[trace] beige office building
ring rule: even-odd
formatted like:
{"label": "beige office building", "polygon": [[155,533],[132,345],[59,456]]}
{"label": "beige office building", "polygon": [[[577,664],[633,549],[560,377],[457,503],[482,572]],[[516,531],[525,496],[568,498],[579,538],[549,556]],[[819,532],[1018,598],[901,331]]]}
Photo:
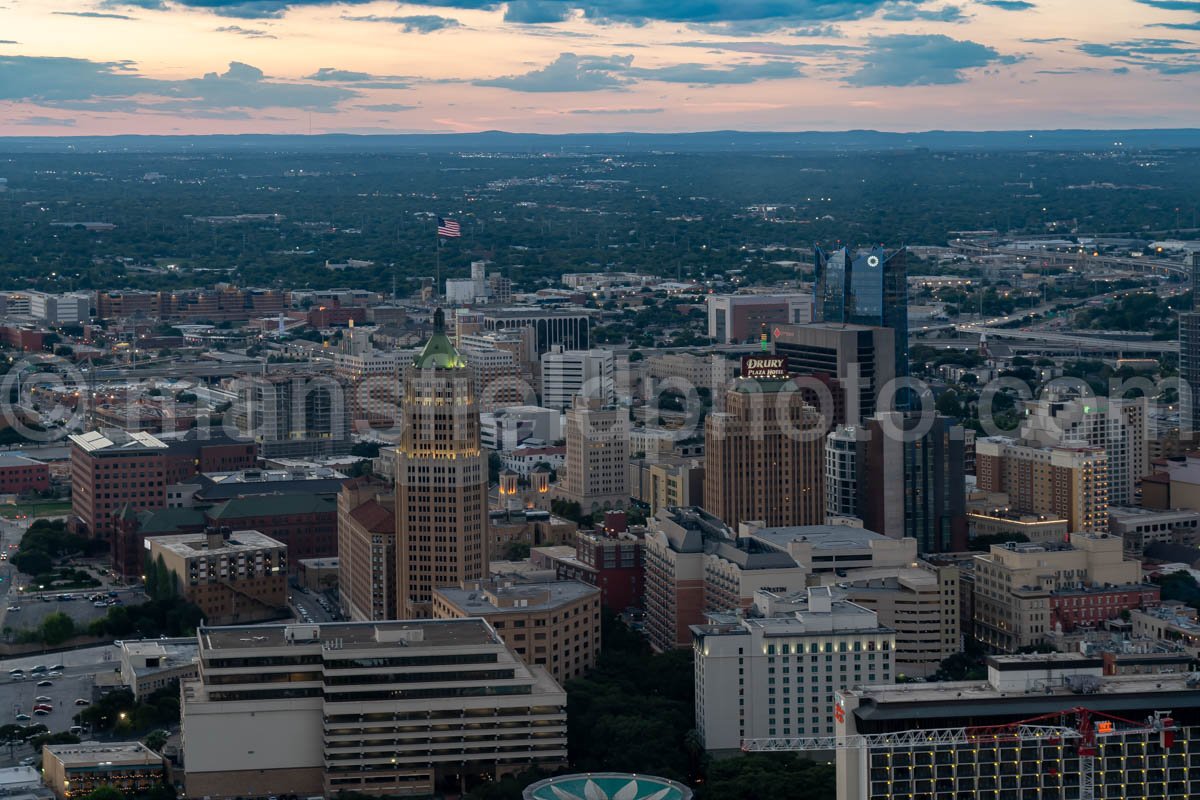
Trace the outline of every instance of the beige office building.
{"label": "beige office building", "polygon": [[347,618],[357,621],[398,619],[396,576],[396,531],[394,490],[390,484],[373,478],[359,478],[344,482],[338,497],[338,549],[339,557],[338,584],[340,605]]}
{"label": "beige office building", "polygon": [[286,545],[257,531],[234,531],[211,528],[203,532],[146,537],[145,544],[152,562],[161,560],[174,578],[180,596],[203,611],[204,619],[215,624],[227,624],[275,619],[286,615],[288,562]]}
{"label": "beige office building", "polygon": [[[992,546],[989,553],[975,556],[974,633],[977,639],[997,650],[1008,652],[1043,642],[1054,629],[1059,594],[1087,590],[1116,617],[1122,606],[1118,594],[1141,594],[1142,571],[1139,561],[1124,559],[1122,537],[1101,533],[1072,533],[1069,544],[1012,543]],[[1074,605],[1092,606],[1086,593],[1068,598]]]}
{"label": "beige office building", "polygon": [[824,468],[824,432],[820,415],[784,382],[739,380],[726,395],[725,412],[709,414],[705,423],[705,476],[704,507],[731,527],[747,521],[760,521],[772,526],[821,524],[825,519]]}
{"label": "beige office building", "polygon": [[86,742],[71,744],[44,745],[42,753],[43,783],[61,800],[85,797],[100,787],[109,786],[129,796],[143,793],[163,782],[165,773],[163,757],[138,741],[128,742]]}
{"label": "beige office building", "polygon": [[1006,493],[1012,511],[1054,515],[1067,520],[1070,531],[1106,531],[1108,522],[1109,461],[1104,449],[1087,445],[1047,447],[1032,446],[1007,437],[986,437],[976,442],[976,464],[977,486],[981,491]]}
{"label": "beige office building", "polygon": [[579,503],[584,513],[627,507],[629,501],[628,469],[630,440],[630,427],[627,409],[605,404],[599,399],[577,396],[565,416],[566,455],[560,492],[565,499]]}
{"label": "beige office building", "polygon": [[483,579],[488,566],[488,463],[481,448],[479,412],[472,371],[446,335],[443,311],[435,312],[435,331],[421,352],[405,370],[401,438],[397,447],[395,515],[396,519],[397,611],[403,618],[429,616],[434,588]]}
{"label": "beige office building", "polygon": [[600,616],[601,594],[599,588],[574,580],[525,583],[499,579],[477,582],[461,588],[440,588],[435,590],[433,610],[436,619],[478,617],[487,620],[508,646],[527,664],[544,666],[559,683],[581,677],[595,665],[601,642]]}
{"label": "beige office building", "polygon": [[458,793],[503,776],[535,767],[552,771],[566,765],[566,695],[544,668],[524,665],[483,619],[460,619],[215,628],[199,630],[200,679],[183,685],[182,734],[187,761],[186,789],[189,797],[225,798],[290,794],[333,797],[343,790],[367,794],[427,796],[444,791]]}
{"label": "beige office building", "polygon": [[880,625],[895,630],[895,668],[897,677],[925,678],[937,671],[942,661],[962,650],[960,630],[958,593],[959,570],[952,566],[937,566],[918,560],[914,566],[856,570],[842,578],[825,574],[825,580],[836,585],[836,591],[850,601],[876,613]]}

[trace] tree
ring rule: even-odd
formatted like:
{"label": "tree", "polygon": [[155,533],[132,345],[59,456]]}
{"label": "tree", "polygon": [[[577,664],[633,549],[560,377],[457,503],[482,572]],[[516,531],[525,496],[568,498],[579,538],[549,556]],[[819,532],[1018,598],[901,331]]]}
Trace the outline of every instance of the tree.
{"label": "tree", "polygon": [[157,752],[161,752],[168,740],[168,735],[166,731],[160,729],[154,731],[148,735],[142,740],[146,747]]}
{"label": "tree", "polygon": [[98,787],[85,796],[84,800],[125,800],[125,794],[118,789],[108,784],[105,784]]}
{"label": "tree", "polygon": [[54,612],[44,618],[39,628],[40,639],[47,645],[59,645],[72,637],[76,634],[75,623],[71,617],[61,612]]}
{"label": "tree", "polygon": [[505,559],[511,561],[521,561],[530,557],[531,547],[529,543],[517,541],[509,544],[505,552]]}
{"label": "tree", "polygon": [[824,800],[835,797],[837,793],[835,770],[833,764],[814,762],[792,753],[759,753],[712,762],[698,796],[699,800],[812,800]]}

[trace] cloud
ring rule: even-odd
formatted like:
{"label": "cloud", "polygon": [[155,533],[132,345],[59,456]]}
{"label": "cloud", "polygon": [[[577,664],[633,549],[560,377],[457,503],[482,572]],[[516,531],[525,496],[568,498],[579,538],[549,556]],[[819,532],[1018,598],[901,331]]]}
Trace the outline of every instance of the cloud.
{"label": "cloud", "polygon": [[15,45],[20,43],[14,40],[0,40],[0,45]]}
{"label": "cloud", "polygon": [[1077,41],[1073,39],[1064,37],[1050,37],[1046,38],[1025,38],[1020,40],[1026,43],[1041,44]]}
{"label": "cloud", "polygon": [[994,48],[969,40],[956,40],[941,34],[931,35],[898,34],[869,38],[864,60],[858,70],[847,77],[846,82],[854,86],[907,86],[953,84],[965,81],[963,70],[982,67],[997,63],[1015,63],[1016,57],[1002,55]]}
{"label": "cloud", "polygon": [[71,16],[84,18],[101,19],[132,20],[136,18],[124,14],[100,12],[88,11],[53,11],[53,15]]}
{"label": "cloud", "polygon": [[398,104],[377,104],[373,105],[366,105],[357,107],[364,110],[387,113],[401,112],[416,109],[420,107],[416,105]]}
{"label": "cloud", "polygon": [[456,19],[434,15],[415,15],[406,17],[396,17],[395,21],[402,26],[404,32],[427,34],[446,29],[460,27],[460,22]]}
{"label": "cloud", "polygon": [[570,18],[571,10],[567,5],[557,0],[514,0],[507,4],[504,17],[505,22],[532,24],[541,24],[562,22]]}
{"label": "cloud", "polygon": [[894,21],[914,21],[961,22],[967,19],[959,6],[949,5],[936,9],[928,9],[915,2],[898,2],[886,8],[882,15],[882,19]]}
{"label": "cloud", "polygon": [[1153,27],[1177,30],[1194,31],[1200,31],[1200,21],[1186,23],[1157,23],[1149,25],[1148,27]]}
{"label": "cloud", "polygon": [[0,56],[0,100],[23,101],[45,106],[94,110],[186,111],[281,107],[309,109],[329,108],[341,101],[357,95],[355,91],[340,87],[290,83],[268,79],[259,68],[239,62],[231,62],[224,73],[210,72],[199,78],[178,80],[151,79],[139,75],[131,62],[102,62],[62,57]]}
{"label": "cloud", "polygon": [[843,38],[844,34],[841,30],[834,26],[830,25],[813,25],[803,27],[790,31],[790,35],[798,37],[814,37]]}
{"label": "cloud", "polygon": [[1200,13],[1200,0],[1136,0],[1138,3],[1160,9],[1178,11],[1187,11]]}
{"label": "cloud", "polygon": [[387,16],[372,15],[364,15],[360,16],[343,16],[342,18],[349,21],[392,24],[401,26],[406,33],[430,33],[445,29],[458,27],[462,26],[456,19],[432,15]]}
{"label": "cloud", "polygon": [[1026,0],[976,0],[979,4],[996,8],[1008,11],[1021,11],[1036,8],[1035,4]]}
{"label": "cloud", "polygon": [[574,115],[624,115],[655,114],[664,113],[665,108],[580,108],[571,110],[566,113]]}
{"label": "cloud", "polygon": [[1078,45],[1077,49],[1084,54],[1098,58],[1113,58],[1125,65],[1135,66],[1164,75],[1180,75],[1200,72],[1200,48],[1185,41],[1177,39],[1144,38],[1106,44],[1091,42]]}
{"label": "cloud", "polygon": [[[858,19],[870,16],[890,2],[887,0],[511,0],[516,7],[510,22],[551,22],[562,21],[577,12],[592,21],[642,24],[652,21],[684,23],[719,23],[761,20],[778,20],[780,26]],[[174,0],[178,5],[206,9],[223,16],[250,18],[280,18],[289,8],[340,3],[364,3],[372,0]],[[497,10],[506,4],[501,0],[411,0],[405,5],[464,10]],[[125,4],[158,9],[166,8],[165,0],[128,0]]]}
{"label": "cloud", "polygon": [[6,120],[9,124],[33,126],[46,127],[54,126],[59,127],[72,127],[76,125],[76,120],[72,118],[60,118],[41,116],[32,116],[24,118]]}
{"label": "cloud", "polygon": [[633,77],[662,82],[713,85],[744,84],[765,80],[796,77],[802,75],[798,63],[790,61],[770,61],[763,63],[740,64],[725,68],[716,68],[702,64],[688,63],[650,69],[632,69],[627,72]]}
{"label": "cloud", "polygon": [[799,62],[784,60],[774,60],[758,63],[746,63],[727,66],[714,66],[697,63],[685,63],[653,68],[633,67],[632,56],[581,56],[567,52],[546,66],[521,75],[475,80],[474,85],[496,87],[525,92],[572,92],[622,89],[635,80],[708,85],[749,84],[757,81],[796,77],[801,75]]}
{"label": "cloud", "polygon": [[264,29],[250,29],[235,25],[217,27],[214,32],[231,33],[244,36],[248,38],[269,39],[274,39],[278,38]]}
{"label": "cloud", "polygon": [[307,80],[327,82],[363,82],[371,80],[374,77],[369,73],[345,70],[329,67],[321,67],[314,74],[306,76]]}
{"label": "cloud", "polygon": [[671,46],[698,48],[711,50],[781,56],[815,56],[844,55],[863,49],[852,45],[800,43],[795,44],[764,41],[718,42],[708,41],[688,41],[686,42],[674,42]]}
{"label": "cloud", "polygon": [[632,64],[632,56],[580,56],[566,51],[547,66],[524,74],[473,81],[476,86],[496,87],[525,92],[575,92],[621,89],[630,81],[621,75]]}

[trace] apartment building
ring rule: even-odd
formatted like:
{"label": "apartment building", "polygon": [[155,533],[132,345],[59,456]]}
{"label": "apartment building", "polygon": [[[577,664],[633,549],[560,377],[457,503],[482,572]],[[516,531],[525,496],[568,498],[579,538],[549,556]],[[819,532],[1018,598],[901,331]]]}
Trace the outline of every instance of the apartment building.
{"label": "apartment building", "polygon": [[434,590],[433,612],[436,619],[482,618],[490,624],[509,648],[527,664],[543,666],[559,684],[586,674],[595,664],[601,645],[600,613],[601,593],[596,587],[574,580],[544,582],[514,582],[502,578],[468,584],[462,587],[445,587]]}
{"label": "apartment building", "polygon": [[630,427],[627,410],[622,407],[607,404],[596,398],[576,397],[566,414],[566,456],[559,490],[564,499],[579,503],[585,513],[616,508],[625,508],[629,502],[628,472]]}
{"label": "apartment building", "polygon": [[237,380],[237,397],[234,407],[234,419],[240,433],[258,443],[260,453],[264,458],[325,456],[348,454],[353,445],[351,434],[351,405],[347,401],[346,388],[331,376],[280,373],[263,376],[244,376]]}
{"label": "apartment building", "polygon": [[1123,399],[1100,397],[1049,397],[1025,403],[1026,414],[1021,425],[1021,436],[1024,441],[1041,446],[1054,446],[1069,442],[1084,442],[1088,445],[1104,449],[1108,457],[1109,484],[1108,497],[1110,505],[1127,506],[1135,504],[1137,482],[1149,472],[1147,460],[1147,422],[1145,398]]}
{"label": "apartment building", "polygon": [[777,295],[738,294],[734,295],[710,295],[706,298],[708,322],[707,335],[719,344],[734,344],[756,339],[764,328],[769,329],[781,324],[805,324],[813,321],[813,295],[806,293]]}
{"label": "apartment building", "polygon": [[976,471],[978,488],[984,491],[1005,493],[1009,499],[1009,506],[1013,511],[1055,515],[1067,520],[1070,531],[1106,531],[1108,526],[1109,486],[1108,457],[1104,449],[1083,444],[1048,447],[1029,445],[1008,437],[985,437],[976,441]]}
{"label": "apartment building", "polygon": [[400,616],[397,609],[396,566],[396,525],[394,511],[395,500],[391,484],[377,479],[361,478],[345,482],[338,497],[338,553],[339,559],[338,586],[341,609],[348,618],[356,621],[396,619]]}
{"label": "apartment building", "polygon": [[182,737],[187,759],[186,791],[190,797],[226,798],[291,794],[332,797],[342,790],[383,795],[429,795],[439,791],[459,792],[534,767],[551,771],[566,766],[566,694],[543,667],[525,665],[482,618],[208,628],[199,629],[200,678],[182,687]]}
{"label": "apartment building", "polygon": [[754,616],[710,615],[709,621],[690,628],[693,637],[696,727],[707,752],[739,753],[743,738],[832,736],[835,728],[835,701],[838,693],[852,686],[892,682],[895,676],[895,632],[879,623],[875,612],[833,595],[829,587],[812,587],[797,595],[783,596],[760,591],[755,597]]}
{"label": "apartment building", "polygon": [[146,537],[144,541],[150,560],[155,563],[162,562],[173,579],[179,595],[202,610],[205,620],[215,625],[243,623],[279,618],[288,614],[287,591],[288,559],[287,546],[257,531],[208,528],[205,532]]}
{"label": "apartment building", "polygon": [[[1041,643],[1058,625],[1067,630],[1083,621],[1092,625],[1117,616],[1122,612],[1153,601],[1152,592],[1143,589],[1141,563],[1124,558],[1122,539],[1105,533],[1072,533],[1069,543],[1051,544],[1013,543],[992,546],[989,553],[974,556],[974,636],[988,646],[1002,652],[1012,652],[1024,647]],[[1056,609],[1060,607],[1087,609],[1086,615],[1066,614]]]}

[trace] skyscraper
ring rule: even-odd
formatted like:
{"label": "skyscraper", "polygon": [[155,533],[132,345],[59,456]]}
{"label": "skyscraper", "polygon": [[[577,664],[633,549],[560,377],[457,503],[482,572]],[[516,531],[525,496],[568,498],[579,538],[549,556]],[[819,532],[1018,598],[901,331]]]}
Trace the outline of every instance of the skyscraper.
{"label": "skyscraper", "polygon": [[[963,429],[941,415],[925,416],[915,412],[881,412],[866,420],[863,425],[842,427],[830,433],[826,446],[826,512],[831,515],[860,517],[867,528],[894,538],[915,538],[921,553],[936,553],[965,547],[967,534],[963,461]],[[920,431],[923,423],[928,423],[928,430]]]}
{"label": "skyscraper", "polygon": [[813,317],[814,322],[847,323],[891,328],[894,332],[895,376],[908,376],[907,272],[907,248],[902,248],[889,254],[881,247],[853,253],[846,247],[827,252],[818,247],[815,251],[815,271]]}
{"label": "skyscraper", "polygon": [[824,470],[824,421],[820,413],[805,401],[800,393],[787,390],[788,381],[740,380],[726,393],[725,412],[709,414],[705,422],[705,509],[732,527],[746,521],[760,520],[768,526],[813,525],[825,522]]}
{"label": "skyscraper", "polygon": [[472,371],[446,335],[443,311],[435,312],[433,335],[405,371],[401,412],[402,430],[396,458],[397,611],[407,618],[426,617],[431,614],[433,588],[481,579],[487,572],[488,477],[486,459],[481,448],[479,412]]}
{"label": "skyscraper", "polygon": [[1184,385],[1180,387],[1180,439],[1194,439],[1200,428],[1200,365],[1200,253],[1192,253],[1190,259],[1192,294],[1192,310],[1179,313],[1179,360],[1180,380]]}
{"label": "skyscraper", "polygon": [[627,507],[629,501],[628,475],[630,443],[630,427],[627,409],[606,404],[599,399],[576,396],[573,404],[566,414],[565,438],[567,450],[561,492],[570,500],[579,502],[584,513]]}

